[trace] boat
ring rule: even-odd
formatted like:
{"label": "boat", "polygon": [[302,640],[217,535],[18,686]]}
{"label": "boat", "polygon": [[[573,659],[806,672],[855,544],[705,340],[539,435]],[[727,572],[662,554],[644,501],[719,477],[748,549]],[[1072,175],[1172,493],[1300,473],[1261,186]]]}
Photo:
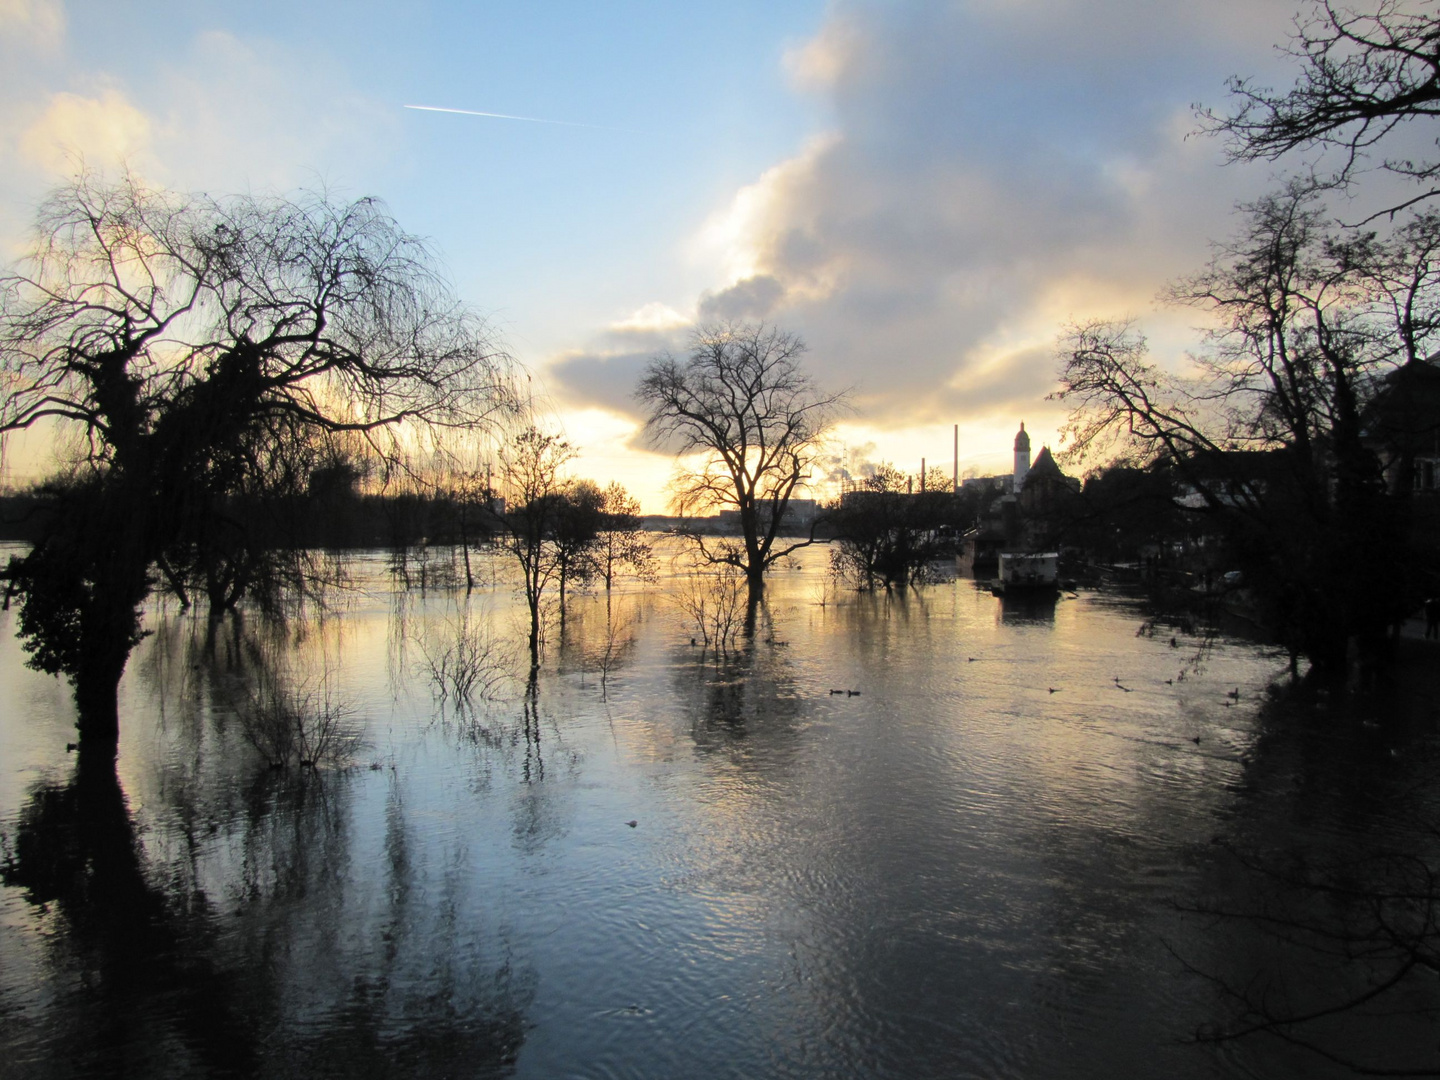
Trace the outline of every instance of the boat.
{"label": "boat", "polygon": [[1059,552],[1028,553],[1014,552],[1001,552],[998,558],[998,576],[991,581],[991,591],[995,596],[1026,597],[1052,597],[1059,593]]}

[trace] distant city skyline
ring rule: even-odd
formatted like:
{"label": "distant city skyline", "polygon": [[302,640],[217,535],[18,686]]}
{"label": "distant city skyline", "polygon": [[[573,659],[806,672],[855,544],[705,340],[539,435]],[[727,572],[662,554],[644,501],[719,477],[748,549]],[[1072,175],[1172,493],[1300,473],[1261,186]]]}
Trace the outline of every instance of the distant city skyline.
{"label": "distant city skyline", "polygon": [[[132,7],[51,0],[0,2],[0,136],[8,166],[0,180],[0,246],[9,260],[20,254],[37,200],[79,166],[112,173],[125,166],[153,185],[218,193],[324,186],[340,196],[378,195],[406,229],[431,239],[460,296],[485,315],[530,375],[542,416],[582,450],[575,473],[626,484],[650,513],[663,513],[670,459],[643,449],[632,392],[647,359],[665,348],[679,353],[696,321],[763,318],[802,335],[816,381],[853,390],[853,408],[835,434],[855,459],[951,469],[952,424],[960,424],[961,472],[1007,473],[1017,424],[1056,451],[1063,406],[1044,400],[1055,382],[1054,339],[1071,317],[1136,315],[1162,361],[1179,363],[1198,342],[1195,312],[1163,309],[1155,297],[1166,281],[1201,265],[1230,227],[1230,207],[1273,185],[1272,167],[1220,166],[1221,146],[1194,132],[1193,102],[1223,105],[1228,75],[1288,86],[1294,73],[1276,53],[1299,6],[1292,0],[1215,4],[974,0],[958,4],[741,0],[724,4],[429,4],[152,2]],[[15,440],[8,451],[11,480],[33,476],[36,440]]]}

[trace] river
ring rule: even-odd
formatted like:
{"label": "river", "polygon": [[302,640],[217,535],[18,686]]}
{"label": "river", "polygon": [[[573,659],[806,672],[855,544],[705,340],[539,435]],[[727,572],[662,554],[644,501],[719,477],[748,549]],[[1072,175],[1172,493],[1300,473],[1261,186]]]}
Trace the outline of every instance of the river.
{"label": "river", "polygon": [[[442,587],[394,589],[383,553],[356,556],[328,611],[294,618],[282,630],[226,623],[207,644],[205,623],[159,603],[122,684],[119,783],[87,794],[74,778],[72,711],[64,684],[24,668],[12,612],[0,618],[0,805],[8,883],[0,892],[0,1059],[4,1076],[1181,1077],[1347,1075],[1316,1054],[1263,1035],[1207,1046],[1192,1037],[1237,1017],[1225,988],[1266,987],[1278,1009],[1361,986],[1373,973],[1276,940],[1261,922],[1216,913],[1330,912],[1271,873],[1297,859],[1360,858],[1381,848],[1420,852],[1435,793],[1434,709],[1396,721],[1392,702],[1288,704],[1266,688],[1284,679],[1285,658],[1251,642],[1148,621],[1132,601],[1086,590],[1047,606],[1010,606],[961,580],[894,597],[837,594],[826,582],[823,547],[776,572],[750,645],[725,659],[701,647],[674,598],[678,583],[572,597],[564,626],[548,629],[544,664],[532,688],[512,646],[524,637],[512,588],[499,574],[470,596]],[[269,769],[245,737],[242,714],[263,704],[266,685],[287,687],[313,710],[330,704],[343,736],[314,768]],[[1424,1011],[1437,1005],[1433,974],[1381,1018],[1344,1016],[1308,1032],[1329,1048],[1387,1064],[1437,1061]],[[460,707],[438,697],[429,669],[461,637],[503,667],[492,701]]]}

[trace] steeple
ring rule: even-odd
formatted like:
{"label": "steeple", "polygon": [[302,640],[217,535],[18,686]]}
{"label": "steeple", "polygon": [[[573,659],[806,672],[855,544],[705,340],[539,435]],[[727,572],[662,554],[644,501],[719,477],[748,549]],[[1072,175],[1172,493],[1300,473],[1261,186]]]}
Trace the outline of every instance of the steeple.
{"label": "steeple", "polygon": [[1018,494],[1023,485],[1030,466],[1030,440],[1022,421],[1014,442],[1014,471],[1012,485],[1012,491]]}

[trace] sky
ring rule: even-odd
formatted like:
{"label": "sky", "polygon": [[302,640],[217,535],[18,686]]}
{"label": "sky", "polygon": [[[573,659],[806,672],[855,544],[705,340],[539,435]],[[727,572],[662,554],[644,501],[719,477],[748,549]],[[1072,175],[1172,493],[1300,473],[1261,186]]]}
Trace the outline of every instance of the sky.
{"label": "sky", "polygon": [[7,261],[23,254],[36,202],[77,167],[132,171],[154,186],[222,193],[323,187],[337,197],[379,196],[405,229],[429,239],[459,295],[483,315],[527,373],[545,419],[581,449],[577,474],[625,483],[650,512],[663,512],[672,459],[645,447],[634,390],[645,363],[665,349],[681,355],[694,325],[716,319],[765,320],[802,336],[811,373],[827,389],[849,389],[851,405],[836,434],[850,461],[951,467],[953,425],[959,425],[961,471],[1009,472],[1012,435],[1023,419],[1035,445],[1057,446],[1065,406],[1045,399],[1056,383],[1056,339],[1069,320],[1136,316],[1162,360],[1197,346],[1196,312],[1169,310],[1156,298],[1168,280],[1198,269],[1234,226],[1233,207],[1276,185],[1274,165],[1224,165],[1221,144],[1196,132],[1195,103],[1224,106],[1229,75],[1288,87],[1295,70],[1278,52],[1302,0],[786,0],[426,3],[0,0],[0,249]]}

